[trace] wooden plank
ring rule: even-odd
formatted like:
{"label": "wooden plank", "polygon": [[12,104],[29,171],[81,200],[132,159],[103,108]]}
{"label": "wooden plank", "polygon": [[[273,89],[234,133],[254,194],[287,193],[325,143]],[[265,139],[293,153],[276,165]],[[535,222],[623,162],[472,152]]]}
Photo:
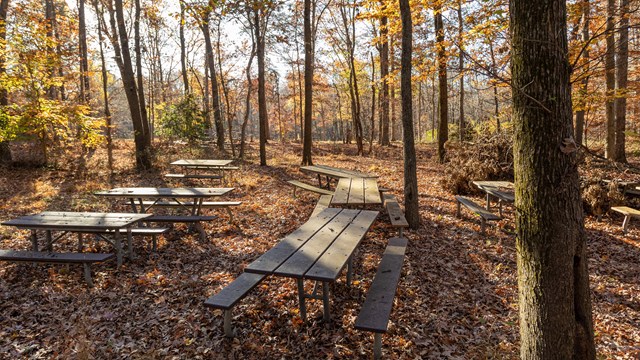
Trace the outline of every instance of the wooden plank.
{"label": "wooden plank", "polygon": [[[174,201],[144,201],[141,203],[145,206],[149,206],[153,205],[157,207],[192,207],[195,203],[191,201],[186,201],[178,203]],[[223,207],[238,206],[243,203],[240,201],[236,201],[214,202],[206,202],[206,201],[201,204],[201,208],[214,208]]]}
{"label": "wooden plank", "polygon": [[486,187],[488,188],[483,188],[484,191],[489,194],[505,202],[512,203],[515,201],[515,196],[514,192],[503,191],[493,188],[492,188]]}
{"label": "wooden plank", "polygon": [[110,190],[94,192],[94,194],[98,196],[118,197],[133,198],[176,198],[189,197],[194,198],[218,196],[223,195],[233,190],[235,188],[149,188],[115,188]]}
{"label": "wooden plank", "polygon": [[386,209],[389,215],[391,223],[393,227],[408,227],[409,225],[401,208],[398,202],[387,202]]}
{"label": "wooden plank", "polygon": [[324,175],[335,179],[347,178],[351,178],[352,176],[330,169],[326,169],[316,166],[304,166],[300,168],[300,171],[307,173]]}
{"label": "wooden plank", "polygon": [[307,272],[305,277],[309,279],[323,281],[335,281],[351,256],[362,240],[378,216],[378,211],[362,211],[336,239],[326,251]]}
{"label": "wooden plank", "polygon": [[377,183],[376,179],[369,178],[364,180],[364,202],[366,205],[373,204],[381,204],[381,200],[380,193]]}
{"label": "wooden plank", "polygon": [[635,209],[625,206],[621,206],[617,207],[611,207],[611,210],[618,212],[626,216],[639,217],[640,217],[640,210]]}
{"label": "wooden plank", "polygon": [[347,175],[350,177],[371,178],[378,178],[378,175],[371,174],[358,171],[334,167],[326,165],[315,165],[318,167],[324,169],[333,171],[338,172],[342,174]]}
{"label": "wooden plank", "polygon": [[245,272],[217,293],[206,300],[203,304],[206,306],[219,309],[230,309],[241,299],[264,279],[266,275]]}
{"label": "wooden plank", "polygon": [[222,179],[222,175],[212,174],[165,174],[164,176],[168,178],[172,178],[191,179]]}
{"label": "wooden plank", "polygon": [[355,322],[355,328],[361,330],[383,333],[387,331],[388,323],[397,287],[401,273],[407,242],[407,238],[391,238],[386,248],[377,271],[374,279],[368,291],[365,301]]}
{"label": "wooden plank", "polygon": [[292,255],[325,225],[340,213],[341,209],[333,208],[327,208],[316,216],[311,218],[296,230],[285,237],[272,248],[251,263],[245,268],[245,272],[249,272],[266,274],[270,274]]}
{"label": "wooden plank", "polygon": [[360,178],[352,178],[351,184],[351,188],[349,191],[349,195],[348,204],[360,205],[364,204],[364,179]]}
{"label": "wooden plank", "polygon": [[390,202],[397,202],[397,200],[393,194],[388,194],[386,193],[382,195],[383,201],[383,205],[385,206]]}
{"label": "wooden plank", "polygon": [[311,217],[315,216],[325,209],[329,207],[330,203],[331,203],[332,195],[321,195],[311,215],[309,216]]}
{"label": "wooden plank", "polygon": [[0,260],[9,261],[49,262],[54,263],[92,263],[105,261],[114,257],[114,254],[94,253],[59,253],[47,252],[25,251],[4,250],[0,250]]}
{"label": "wooden plank", "polygon": [[2,225],[13,226],[21,228],[34,228],[63,229],[105,229],[122,228],[133,224],[143,219],[148,218],[150,214],[107,213],[90,213],[60,212],[43,212],[43,213],[16,218],[2,223]]}
{"label": "wooden plank", "polygon": [[482,207],[471,200],[467,198],[460,196],[455,196],[455,199],[476,214],[482,217],[486,220],[500,220],[501,218]]}
{"label": "wooden plank", "polygon": [[197,166],[214,167],[218,167],[225,166],[231,164],[234,160],[223,159],[225,160],[211,159],[190,159],[186,160],[183,159],[172,162],[171,165],[182,166]]}
{"label": "wooden plank", "polygon": [[303,189],[321,194],[328,195],[333,195],[332,191],[320,188],[295,180],[289,180],[288,183],[292,185]]}
{"label": "wooden plank", "polygon": [[339,205],[344,205],[348,204],[349,198],[349,193],[351,186],[352,178],[343,178],[338,181],[332,201],[332,204]]}
{"label": "wooden plank", "polygon": [[146,222],[169,222],[188,223],[206,221],[210,221],[214,220],[218,218],[217,216],[195,216],[187,215],[183,216],[175,215],[154,215],[144,220]]}
{"label": "wooden plank", "polygon": [[300,278],[304,277],[307,270],[311,268],[316,261],[334,241],[347,227],[360,211],[348,209],[344,209],[335,217],[330,222],[325,225],[312,237],[274,271],[272,274],[282,276]]}

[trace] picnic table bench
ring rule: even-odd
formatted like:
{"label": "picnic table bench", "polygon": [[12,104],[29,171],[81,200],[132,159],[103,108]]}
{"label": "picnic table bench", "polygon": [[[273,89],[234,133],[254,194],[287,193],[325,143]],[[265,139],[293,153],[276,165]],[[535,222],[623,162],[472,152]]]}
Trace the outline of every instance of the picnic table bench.
{"label": "picnic table bench", "polygon": [[625,206],[619,206],[617,207],[611,207],[611,210],[615,211],[624,215],[624,218],[622,226],[623,234],[627,234],[628,226],[630,222],[631,218],[640,218],[640,210],[635,209]]}
{"label": "picnic table bench", "polygon": [[323,187],[322,182],[323,175],[326,179],[326,183],[325,188],[330,188],[330,180],[338,180],[342,178],[376,178],[379,176],[375,175],[361,172],[324,165],[312,165],[308,166],[304,166],[300,167],[300,171],[306,173],[317,176],[320,187]]}
{"label": "picnic table bench", "polygon": [[312,185],[307,184],[303,182],[295,180],[289,180],[288,183],[294,186],[293,196],[295,197],[297,188],[299,188],[320,194],[325,195],[333,195],[333,191],[328,190],[321,188],[316,187]]}
{"label": "picnic table bench", "polygon": [[390,316],[397,287],[400,277],[408,239],[401,237],[396,238],[391,238],[385,250],[373,281],[367,293],[365,301],[355,322],[355,328],[360,330],[369,331],[374,333],[374,347],[373,351],[375,360],[381,358],[381,335],[387,331]]}
{"label": "picnic table bench", "polygon": [[500,220],[501,218],[493,213],[477,204],[470,199],[462,196],[455,196],[457,207],[456,216],[459,217],[461,216],[461,205],[463,205],[481,218],[481,233],[484,233],[486,224],[486,221]]}
{"label": "picnic table bench", "polygon": [[473,184],[477,186],[480,190],[486,193],[486,210],[491,210],[491,198],[498,199],[499,211],[499,215],[502,216],[502,203],[514,203],[515,199],[514,188],[514,183],[507,181],[473,181]]}
{"label": "picnic table bench", "polygon": [[[183,159],[172,162],[171,165],[172,165],[181,167],[185,172],[181,174],[165,174],[165,177],[185,179],[220,179],[223,183],[227,183],[225,173],[227,172],[240,169],[238,168],[240,167],[231,165],[234,160],[198,159],[190,159],[188,160]],[[213,171],[213,173],[197,173],[192,171],[202,170]]]}
{"label": "picnic table bench", "polygon": [[[229,222],[233,222],[233,214],[230,207],[235,207],[240,205],[243,203],[240,201],[203,201],[199,206],[203,209],[225,209],[228,214],[230,219]],[[152,206],[170,208],[176,208],[191,209],[194,205],[198,205],[191,201],[186,201],[178,202],[169,200],[167,201],[142,201],[143,206]]]}
{"label": "picnic table bench", "polygon": [[384,205],[386,209],[389,216],[392,227],[397,228],[399,232],[399,236],[403,238],[403,229],[409,227],[408,221],[406,219],[404,213],[401,208],[397,200],[393,194],[383,194]]}
{"label": "picnic table bench", "polygon": [[[231,334],[230,325],[227,321],[228,311],[266,276],[270,275],[296,279],[301,318],[306,322],[306,299],[323,299],[323,319],[330,322],[329,285],[335,282],[342,270],[347,266],[347,285],[351,284],[353,253],[377,217],[378,211],[353,210],[349,209],[328,208],[310,219],[296,230],[285,237],[273,247],[247,266],[243,271],[260,276],[241,276],[242,280],[232,282],[229,290],[223,290],[206,301],[207,306],[222,308],[225,310],[225,334]],[[322,296],[318,295],[316,286],[311,294],[306,293],[303,280],[312,280],[322,284]]]}

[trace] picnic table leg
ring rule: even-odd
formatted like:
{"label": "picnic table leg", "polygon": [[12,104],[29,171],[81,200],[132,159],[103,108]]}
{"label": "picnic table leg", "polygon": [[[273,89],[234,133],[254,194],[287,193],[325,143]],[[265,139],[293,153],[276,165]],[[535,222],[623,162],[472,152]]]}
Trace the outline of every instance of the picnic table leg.
{"label": "picnic table leg", "polygon": [[82,252],[83,250],[83,235],[82,233],[78,233],[78,252]]}
{"label": "picnic table leg", "polygon": [[489,210],[490,210],[490,196],[487,192],[486,197],[486,209]]}
{"label": "picnic table leg", "polygon": [[135,254],[132,243],[132,235],[131,228],[129,227],[127,227],[127,240],[128,252],[128,256],[129,260],[133,260],[135,258]]}
{"label": "picnic table leg", "polygon": [[382,349],[381,351],[382,343],[381,338],[382,334],[380,333],[374,333],[374,347],[373,351],[374,359],[380,359],[382,354]]}
{"label": "picnic table leg", "polygon": [[121,235],[119,231],[115,231],[114,236],[116,252],[117,264],[117,269],[118,267],[119,269],[122,264],[122,252]]}
{"label": "picnic table leg", "polygon": [[46,241],[46,247],[47,251],[52,251],[52,234],[51,230],[47,230],[45,231]]}
{"label": "picnic table leg", "polygon": [[32,250],[34,251],[38,251],[37,238],[37,234],[36,230],[31,230],[31,236]]}
{"label": "picnic table leg", "polygon": [[502,200],[498,200],[499,210],[499,216],[501,217],[503,216],[502,211]]}
{"label": "picnic table leg", "polygon": [[329,283],[325,281],[324,283],[323,281],[323,310],[324,310],[323,314],[323,318],[325,322],[329,322],[331,320],[330,315],[329,291]]}
{"label": "picnic table leg", "polygon": [[225,336],[230,338],[234,337],[233,331],[231,323],[232,318],[231,309],[225,309],[224,312],[224,325],[223,323],[224,332]]}
{"label": "picnic table leg", "polygon": [[632,216],[626,215],[623,221],[622,228],[623,234],[626,234],[627,232],[628,227],[631,217]]}
{"label": "picnic table leg", "polygon": [[298,293],[300,312],[300,316],[303,322],[306,322],[306,311],[305,296],[303,279],[299,278],[301,279],[297,279]]}
{"label": "picnic table leg", "polygon": [[351,256],[348,261],[347,270],[347,276],[346,278],[347,286],[350,287],[352,282],[353,268],[353,264],[352,266],[353,260],[353,256]]}
{"label": "picnic table leg", "polygon": [[93,283],[91,275],[90,264],[88,263],[83,263],[84,273],[84,277],[86,282],[89,287],[93,287]]}
{"label": "picnic table leg", "polygon": [[134,198],[130,198],[130,203],[132,210],[133,213],[138,213]]}

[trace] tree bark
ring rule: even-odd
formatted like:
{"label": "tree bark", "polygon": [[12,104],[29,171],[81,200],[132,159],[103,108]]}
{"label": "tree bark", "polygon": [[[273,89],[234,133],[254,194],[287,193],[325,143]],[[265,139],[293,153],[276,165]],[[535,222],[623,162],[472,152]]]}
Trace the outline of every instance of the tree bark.
{"label": "tree bark", "polygon": [[[381,145],[386,146],[390,146],[389,121],[390,114],[389,91],[389,51],[388,28],[388,19],[384,12],[380,20],[380,37],[383,44],[379,47],[380,51],[380,71],[381,87],[379,96],[381,104],[380,112],[381,126]],[[386,11],[386,0],[381,0],[381,11]]]}
{"label": "tree bark", "polygon": [[224,151],[224,128],[222,120],[222,116],[220,106],[220,102],[217,78],[213,52],[213,48],[211,40],[209,24],[210,18],[210,14],[208,11],[203,17],[200,27],[203,33],[205,44],[205,50],[208,61],[209,70],[211,81],[211,88],[214,122],[216,133],[216,144],[219,150]]}
{"label": "tree bark", "polygon": [[[262,166],[267,166],[266,155],[267,129],[266,85],[265,78],[265,38],[264,29],[262,26],[261,5],[256,5],[254,9],[254,24],[256,47],[258,70],[258,106],[259,128],[259,142],[260,164]],[[305,69],[305,82],[306,80],[306,67]]]}
{"label": "tree bark", "polygon": [[135,9],[134,32],[134,38],[136,58],[137,89],[139,101],[140,113],[144,134],[144,139],[149,149],[151,146],[151,139],[152,139],[147,112],[146,103],[144,93],[144,81],[142,71],[142,55],[140,41],[140,12],[141,14],[140,0],[135,0]]}
{"label": "tree bark", "polygon": [[462,13],[462,1],[458,0],[458,9],[457,13],[458,17],[458,23],[459,59],[459,85],[460,89],[459,108],[459,122],[458,126],[459,136],[459,140],[460,142],[464,141],[465,135],[465,113],[464,109],[465,101],[464,78],[464,57],[463,34],[464,28]]}
{"label": "tree bark", "polygon": [[566,20],[566,4],[564,0],[510,0],[510,32],[512,43],[511,61],[513,114],[515,134],[514,149],[516,224],[517,232],[516,242],[517,250],[519,307],[521,344],[520,358],[525,359],[595,359],[583,214],[576,153],[563,142],[573,134],[570,80]]}
{"label": "tree bark", "polygon": [[314,58],[311,36],[311,9],[313,0],[304,0],[304,48],[305,56],[304,79],[304,94],[305,98],[304,105],[304,121],[302,165],[313,165],[312,158],[312,113],[313,109],[312,104],[313,92],[313,70]]}
{"label": "tree bark", "polygon": [[80,97],[85,104],[90,98],[90,83],[89,79],[88,56],[86,33],[85,10],[85,0],[78,0],[78,24],[79,44],[80,66]]}
{"label": "tree bark", "polygon": [[[357,147],[359,156],[364,154],[363,141],[363,133],[361,117],[361,107],[355,62],[355,34],[356,6],[342,3],[340,7],[340,13],[342,18],[345,36],[345,45],[348,53],[349,73],[349,90],[351,102],[351,112]],[[349,9],[345,8],[349,5]]]}
{"label": "tree bark", "polygon": [[375,63],[373,53],[371,53],[371,94],[372,92],[371,99],[370,129],[369,150],[369,154],[372,154],[373,148],[373,143],[375,135],[375,125],[374,123],[375,119],[376,97],[375,74]]}
{"label": "tree bark", "polygon": [[181,67],[183,84],[184,90],[183,90],[185,95],[190,94],[190,88],[186,63],[187,59],[185,41],[184,27],[185,19],[185,5],[184,0],[179,0],[180,10],[180,19],[179,32],[179,36],[181,55]]}
{"label": "tree bark", "polygon": [[441,9],[439,7],[434,10],[435,14],[434,14],[436,38],[436,52],[438,67],[439,110],[438,131],[438,147],[437,151],[439,162],[444,162],[445,158],[445,144],[448,139],[448,100],[447,67],[446,52],[444,42],[444,30]]}
{"label": "tree bark", "polygon": [[402,26],[401,81],[402,117],[403,129],[404,177],[405,214],[410,227],[417,230],[419,224],[418,188],[417,181],[417,169],[413,125],[412,96],[412,82],[411,78],[412,66],[412,26],[411,11],[409,0],[399,0],[400,11]]}
{"label": "tree bark", "polygon": [[103,37],[101,21],[103,18],[102,9],[99,10],[96,4],[96,12],[98,12],[98,36],[100,53],[101,65],[102,86],[104,106],[105,122],[105,134],[107,150],[108,169],[112,174],[114,169],[113,162],[113,150],[112,131],[111,115],[109,106],[108,85],[108,80],[103,45]]}
{"label": "tree bark", "polygon": [[616,97],[615,101],[616,123],[616,142],[615,161],[627,163],[625,148],[626,112],[628,73],[628,68],[629,48],[628,44],[629,36],[629,0],[620,0],[620,17],[619,34],[616,61]]}
{"label": "tree bark", "polygon": [[[586,105],[586,97],[588,89],[589,76],[587,75],[583,77],[580,83],[580,87],[578,99],[578,109],[575,116],[575,140],[576,144],[580,145],[583,143],[583,139]],[[589,48],[586,44],[590,41],[590,32],[589,28],[590,20],[590,0],[582,0],[582,30],[581,39],[585,50],[582,56],[585,60],[585,73],[589,73],[589,61],[590,55]]]}
{"label": "tree bark", "polygon": [[606,38],[605,67],[605,73],[606,93],[605,102],[606,124],[607,124],[605,157],[612,160],[616,159],[615,150],[616,152],[616,134],[615,103],[614,99],[615,93],[615,83],[616,79],[615,72],[615,40],[614,36],[615,28],[614,20],[615,8],[615,0],[607,0]]}
{"label": "tree bark", "polygon": [[[0,0],[0,40],[1,44],[5,44],[6,38],[6,22],[9,0]],[[10,164],[12,161],[12,155],[8,141],[0,141],[0,164]],[[0,106],[3,112],[8,104],[8,90],[0,85]],[[4,49],[0,53],[0,76],[4,76],[6,72],[5,57],[5,52]],[[0,126],[7,126],[3,123],[0,123]]]}

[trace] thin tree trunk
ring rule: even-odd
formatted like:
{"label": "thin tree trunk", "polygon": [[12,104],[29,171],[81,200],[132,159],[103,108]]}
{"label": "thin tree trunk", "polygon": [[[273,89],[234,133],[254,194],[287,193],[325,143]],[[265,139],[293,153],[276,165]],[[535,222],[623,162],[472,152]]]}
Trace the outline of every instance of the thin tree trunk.
{"label": "thin tree trunk", "polygon": [[80,66],[80,97],[83,102],[88,102],[90,98],[90,84],[89,79],[88,56],[86,34],[85,9],[85,0],[78,0],[78,20],[79,44]]}
{"label": "thin tree trunk", "polygon": [[628,44],[629,34],[629,0],[620,0],[620,22],[616,61],[616,80],[617,94],[615,102],[616,122],[616,161],[626,163],[625,140],[627,93],[629,48]]}
{"label": "thin tree trunk", "polygon": [[142,56],[140,42],[140,12],[141,14],[140,0],[135,0],[134,36],[136,59],[137,87],[141,119],[144,133],[144,138],[149,148],[151,145],[151,134],[147,112],[144,91],[144,83],[142,71]]}
{"label": "thin tree trunk", "polygon": [[465,113],[464,109],[465,101],[464,78],[464,53],[463,36],[464,26],[462,12],[462,1],[458,0],[458,23],[459,59],[459,86],[460,90],[459,107],[459,122],[458,126],[459,136],[459,140],[460,142],[464,141],[465,135]]}
{"label": "thin tree trunk", "polygon": [[373,148],[373,143],[375,135],[375,127],[374,122],[375,118],[376,98],[375,74],[375,63],[373,53],[371,53],[371,93],[372,91],[371,101],[370,127],[369,154],[372,154]]}
{"label": "thin tree trunk", "polygon": [[412,26],[411,11],[409,0],[399,0],[402,26],[401,81],[402,117],[404,150],[404,184],[405,214],[410,227],[417,230],[420,221],[419,214],[418,198],[417,169],[413,127],[412,98],[411,64],[412,50]]}
{"label": "thin tree trunk", "polygon": [[231,112],[230,106],[229,93],[226,82],[222,66],[222,59],[221,38],[221,30],[220,25],[221,21],[217,21],[217,26],[216,37],[217,35],[216,44],[216,51],[218,59],[218,66],[220,74],[220,82],[225,102],[225,109],[224,113],[227,121],[227,125],[229,140],[230,147],[232,152],[232,156],[235,157],[236,155],[233,136],[233,116]]}
{"label": "thin tree trunk", "polygon": [[265,83],[265,35],[262,30],[261,9],[258,7],[254,9],[254,26],[255,34],[258,69],[258,106],[259,128],[259,142],[260,164],[262,167],[267,165],[266,156],[267,126],[266,88]]}
{"label": "thin tree trunk", "polygon": [[[494,114],[496,122],[496,131],[499,132],[501,131],[501,125],[499,115],[499,104],[498,93],[497,82],[494,82],[493,88],[494,108]],[[492,64],[492,71],[497,74],[497,62],[496,64],[495,54],[493,46],[493,41],[490,41],[489,44],[490,53]]]}
{"label": "thin tree trunk", "polygon": [[584,223],[575,146],[566,146],[566,139],[573,135],[571,96],[566,23],[566,4],[564,0],[510,0],[512,55],[511,61],[513,114],[515,132],[514,150],[516,226],[517,230],[516,243],[517,251],[521,359],[595,359],[595,352],[587,265]]}
{"label": "thin tree trunk", "polygon": [[[6,23],[9,0],[0,0],[0,44],[5,44],[6,38]],[[12,155],[8,141],[0,141],[0,164],[10,164],[12,161]],[[4,113],[5,108],[8,104],[8,90],[0,85],[0,111]],[[6,49],[2,49],[0,52],[0,77],[4,76],[6,72],[5,58],[4,54]]]}
{"label": "thin tree trunk", "polygon": [[[380,51],[380,72],[381,86],[380,95],[381,107],[380,111],[381,121],[381,145],[386,146],[390,146],[389,121],[389,114],[390,110],[389,97],[389,50],[388,27],[388,19],[386,15],[383,15],[380,20],[380,37],[383,44],[379,47]],[[385,0],[381,0],[381,11],[385,11],[387,6],[386,5]]]}
{"label": "thin tree trunk", "polygon": [[448,139],[448,101],[447,78],[447,69],[446,52],[444,42],[444,32],[441,8],[434,9],[436,40],[436,52],[438,66],[439,110],[438,133],[438,158],[441,163],[445,161],[445,143]]}
{"label": "thin tree trunk", "polygon": [[313,165],[312,158],[312,125],[313,71],[313,65],[314,61],[311,34],[311,9],[313,0],[304,0],[304,46],[305,58],[304,81],[304,93],[305,97],[304,106],[304,121],[302,165]]}
{"label": "thin tree trunk", "polygon": [[[108,168],[111,174],[114,170],[113,161],[113,150],[111,114],[109,106],[108,85],[108,80],[103,47],[103,38],[101,20],[103,16],[101,8],[98,17],[98,35],[100,54],[101,64],[102,86],[104,106],[105,122],[105,132],[107,152]],[[95,11],[98,11],[97,7]]]}
{"label": "thin tree trunk", "polygon": [[252,46],[247,66],[245,70],[247,83],[247,92],[245,100],[245,112],[241,129],[240,153],[239,155],[242,160],[244,158],[246,129],[248,122],[251,109],[251,101],[252,86],[251,75],[251,68],[253,59],[255,55],[256,49],[256,44],[255,40],[252,35]]}
{"label": "thin tree trunk", "polygon": [[[392,142],[398,140],[397,131],[396,105],[395,90],[395,85],[394,81],[390,81],[389,86],[389,92],[390,114],[390,139]],[[394,38],[390,36],[389,42],[389,46],[390,52],[389,61],[390,73],[395,75],[395,61]]]}
{"label": "thin tree trunk", "polygon": [[607,0],[606,38],[605,67],[606,98],[605,103],[606,125],[607,123],[605,158],[615,160],[616,158],[615,154],[616,148],[616,134],[615,103],[614,99],[615,87],[615,40],[614,36],[615,28],[614,20],[615,6],[615,0]]}
{"label": "thin tree trunk", "polygon": [[188,78],[187,65],[186,66],[187,59],[185,41],[184,27],[185,19],[185,5],[184,0],[179,0],[180,8],[180,19],[179,32],[179,36],[181,55],[181,64],[182,76],[184,91],[185,96],[190,93],[190,87]]}
{"label": "thin tree trunk", "polygon": [[208,58],[208,63],[211,80],[211,88],[213,111],[213,116],[216,133],[216,142],[217,146],[220,151],[224,151],[224,126],[223,126],[219,95],[217,78],[214,59],[213,50],[210,33],[209,23],[210,19],[210,13],[205,13],[200,26],[204,36],[206,57]]}

